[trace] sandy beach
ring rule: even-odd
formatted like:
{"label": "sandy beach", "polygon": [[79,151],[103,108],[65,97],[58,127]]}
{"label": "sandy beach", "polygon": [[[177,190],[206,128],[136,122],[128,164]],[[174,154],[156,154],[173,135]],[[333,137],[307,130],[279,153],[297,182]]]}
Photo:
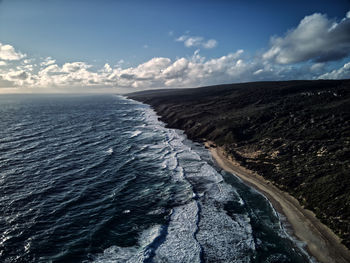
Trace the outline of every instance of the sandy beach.
{"label": "sandy beach", "polygon": [[270,182],[266,180],[261,176],[239,165],[238,163],[227,156],[221,147],[217,147],[211,142],[206,142],[205,145],[211,152],[214,159],[221,168],[228,172],[233,173],[244,181],[249,185],[253,187],[265,195],[269,200],[277,211],[285,216],[290,224],[293,236],[306,244],[306,248],[309,253],[320,262],[325,263],[350,263],[350,252],[341,242],[340,238],[333,233],[328,227],[323,224],[315,217],[314,213],[301,207],[298,201],[293,197],[287,193],[280,190]]}

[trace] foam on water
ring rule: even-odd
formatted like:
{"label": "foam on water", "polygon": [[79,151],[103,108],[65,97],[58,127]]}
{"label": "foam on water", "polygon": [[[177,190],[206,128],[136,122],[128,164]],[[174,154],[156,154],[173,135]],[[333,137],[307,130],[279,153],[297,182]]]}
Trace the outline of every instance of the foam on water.
{"label": "foam on water", "polygon": [[[274,240],[265,239],[265,234],[270,235],[270,231],[284,235],[279,224],[271,220],[273,227],[260,234],[264,227],[256,228],[256,221],[266,224],[270,224],[266,199],[260,204],[255,191],[240,186],[240,182],[230,183],[225,175],[214,168],[209,152],[200,144],[189,142],[183,132],[166,128],[152,109],[143,104],[121,97],[104,96],[82,99],[77,104],[75,99],[54,100],[58,107],[49,107],[43,101],[43,108],[49,111],[42,116],[38,126],[31,127],[30,122],[36,119],[29,116],[27,120],[21,120],[23,125],[29,125],[28,129],[37,129],[36,138],[26,137],[22,140],[11,133],[0,142],[0,148],[5,151],[0,166],[2,171],[0,183],[1,191],[6,195],[0,195],[0,207],[5,215],[0,223],[0,261],[45,262],[55,261],[68,262],[185,262],[268,262],[279,258],[283,260],[288,254],[277,250],[265,256],[261,248],[274,249]],[[48,125],[54,127],[45,133]],[[61,111],[62,107],[66,110],[64,115]],[[56,117],[50,113],[53,108]],[[259,254],[265,257],[260,261]],[[47,120],[50,124],[42,125]]]}
{"label": "foam on water", "polygon": [[[156,258],[160,258],[164,259],[165,251],[168,251],[169,256],[177,254],[170,248],[177,247],[181,251],[179,238],[181,234],[178,236],[172,233],[176,229],[182,233],[183,229],[192,229],[193,223],[197,217],[197,224],[192,233],[195,233],[191,241],[191,235],[187,235],[187,238],[181,237],[189,244],[194,244],[197,242],[198,246],[192,246],[192,261],[200,260],[201,256],[207,262],[249,262],[256,257],[256,242],[262,241],[254,238],[252,226],[247,212],[229,215],[224,208],[226,203],[232,200],[236,200],[237,204],[242,207],[246,206],[245,202],[233,187],[224,182],[223,178],[207,161],[211,161],[211,157],[205,155],[209,152],[202,146],[194,149],[186,144],[186,139],[182,131],[166,130],[165,131],[171,151],[176,152],[175,157],[172,153],[170,160],[165,161],[166,167],[171,170],[181,168],[181,178],[190,183],[193,193],[193,201],[185,207],[180,207],[176,208],[169,224],[169,231],[165,241],[156,252]],[[158,119],[153,111],[146,110],[145,119],[154,124],[160,129],[164,127],[163,124],[159,124]],[[290,237],[284,230],[283,226],[279,225],[276,230],[279,234],[284,231],[282,238]],[[183,217],[179,217],[175,216],[178,210],[187,215]],[[293,241],[304,253],[304,249],[294,240]],[[276,253],[273,257],[280,257],[284,259],[285,255],[280,256]],[[186,259],[182,259],[181,262],[190,262]],[[313,261],[306,253],[304,254],[312,261]]]}
{"label": "foam on water", "polygon": [[[255,241],[249,215],[245,212],[232,215],[227,213],[225,206],[227,202],[235,200],[239,206],[245,206],[245,203],[236,190],[224,181],[222,175],[215,170],[208,162],[210,157],[201,158],[204,151],[203,147],[197,147],[197,151],[193,149],[182,132],[165,128],[163,123],[159,122],[157,116],[151,108],[143,108],[142,117],[146,125],[140,126],[140,130],[134,131],[138,136],[142,131],[143,139],[152,138],[155,130],[165,138],[157,145],[149,144],[148,148],[162,160],[160,166],[167,171],[173,180],[184,183],[190,191],[186,201],[173,208],[168,224],[164,226],[166,231],[158,232],[158,236],[148,240],[149,255],[152,262],[209,262],[250,262],[255,257],[256,249]],[[143,256],[145,251],[143,246],[113,249],[113,256],[135,254],[140,262],[147,259]],[[156,246],[150,246],[156,237],[162,241]],[[159,214],[161,210],[150,211],[150,214]],[[110,254],[109,249],[104,254]]]}
{"label": "foam on water", "polygon": [[[164,161],[159,164],[166,169],[173,180],[181,182],[190,190],[185,200],[173,209],[166,228],[166,232],[158,235],[163,235],[161,244],[157,247],[152,247],[152,262],[201,262],[204,253],[209,259],[215,254],[216,260],[229,260],[242,258],[241,254],[246,253],[247,247],[254,249],[252,244],[251,229],[247,220],[241,219],[237,222],[227,215],[224,209],[224,203],[230,200],[230,195],[237,194],[232,187],[224,183],[222,176],[189,147],[183,143],[186,139],[182,132],[166,129],[163,123],[159,122],[156,114],[150,108],[144,108],[143,117],[146,125],[140,127],[133,135],[143,133],[143,140],[153,136],[155,130],[163,136],[162,143],[156,145],[148,144],[148,149]],[[113,247],[105,251],[103,259],[112,258],[116,260],[122,259],[127,262],[134,260],[140,261],[144,260],[144,246],[139,246],[125,248]],[[151,239],[143,239],[150,247],[155,238]],[[218,241],[221,253],[214,254]],[[138,155],[145,158],[149,156],[149,152]],[[237,243],[233,250],[234,241]],[[231,235],[233,230],[236,235]],[[136,258],[130,255],[135,254]],[[244,239],[245,243],[240,242]]]}
{"label": "foam on water", "polygon": [[106,152],[110,155],[113,153],[113,148],[110,147]]}
{"label": "foam on water", "polygon": [[[306,244],[303,242],[298,240],[294,237],[292,232],[292,228],[286,217],[278,212],[276,210],[268,199],[267,197],[260,193],[260,191],[256,189],[250,187],[250,191],[254,193],[258,194],[265,199],[267,204],[270,206],[271,210],[275,216],[278,220],[277,223],[274,228],[275,232],[282,238],[286,238],[292,241],[292,242],[305,257],[306,258],[307,258],[309,262],[313,263],[317,263],[317,260],[306,252]],[[282,263],[282,259],[284,260],[283,262],[287,261],[284,257],[284,255],[272,255],[270,259],[274,262],[273,260],[278,261],[278,258]],[[245,203],[244,200],[239,197],[238,203],[239,202],[242,206],[246,204]],[[241,178],[234,174],[233,174],[237,179],[238,180],[242,182]],[[257,239],[258,244],[262,240]]]}
{"label": "foam on water", "polygon": [[142,133],[143,132],[139,130],[135,130],[137,131],[132,132],[130,138],[132,138],[136,137]]}
{"label": "foam on water", "polygon": [[184,143],[186,139],[182,132],[173,130],[165,129],[158,119],[153,111],[146,110],[145,115],[145,119],[154,126],[166,133],[167,140],[164,146],[170,148],[170,152],[163,163],[166,168],[174,172],[172,176],[178,180],[187,181],[191,186],[193,192],[192,196],[193,200],[181,206],[175,207],[171,216],[165,241],[159,247],[155,252],[154,262],[201,262],[202,253],[208,259],[219,261],[226,260],[242,260],[242,262],[249,262],[251,252],[255,247],[251,228],[247,216],[237,217],[235,222],[224,210],[224,204],[231,199],[233,195],[237,195],[233,188],[224,182],[222,176],[211,166],[206,161],[202,160],[200,155]]}
{"label": "foam on water", "polygon": [[278,232],[282,237],[286,237],[290,239],[297,247],[304,256],[307,257],[310,262],[311,263],[318,263],[318,261],[312,256],[307,253],[306,243],[296,239],[293,235],[290,223],[288,222],[286,217],[275,210],[270,202],[269,202],[275,214],[279,219],[279,227]]}
{"label": "foam on water", "polygon": [[92,261],[95,263],[141,263],[146,261],[149,257],[149,245],[153,243],[160,234],[162,229],[160,225],[156,225],[144,231],[143,231],[139,238],[139,241],[137,245],[130,247],[125,247],[113,246],[105,249],[103,253],[96,256],[96,258]]}
{"label": "foam on water", "polygon": [[184,262],[190,262],[197,263],[201,262],[201,248],[195,236],[197,230],[198,214],[199,210],[197,202],[193,201],[185,205],[174,208],[171,217],[167,230],[167,234],[165,240],[155,252],[154,262],[167,262],[171,263]]}

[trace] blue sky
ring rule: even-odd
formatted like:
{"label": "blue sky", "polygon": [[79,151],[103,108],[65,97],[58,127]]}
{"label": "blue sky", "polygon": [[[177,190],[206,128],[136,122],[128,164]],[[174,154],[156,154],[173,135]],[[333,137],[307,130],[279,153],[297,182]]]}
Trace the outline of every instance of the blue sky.
{"label": "blue sky", "polygon": [[[221,0],[213,1],[165,1],[59,0],[0,0],[0,93],[13,92],[78,91],[109,91],[126,92],[143,89],[169,87],[192,87],[222,83],[261,80],[333,78],[350,78],[350,40],[348,36],[350,32],[350,2],[345,0],[321,1],[227,1]],[[317,43],[312,51],[313,42]]]}

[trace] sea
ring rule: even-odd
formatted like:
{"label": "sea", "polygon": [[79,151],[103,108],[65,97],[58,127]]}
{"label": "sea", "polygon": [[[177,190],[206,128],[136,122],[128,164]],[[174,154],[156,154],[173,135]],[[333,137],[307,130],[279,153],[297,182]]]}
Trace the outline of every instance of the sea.
{"label": "sea", "polygon": [[0,262],[59,262],[132,263],[168,262],[172,263],[229,262],[279,262],[316,262],[306,252],[305,245],[291,236],[285,218],[276,212],[264,196],[244,183],[234,175],[221,170],[214,162],[208,150],[202,144],[189,141],[182,131],[166,128],[151,107],[118,95],[109,94],[105,95],[0,95]]}

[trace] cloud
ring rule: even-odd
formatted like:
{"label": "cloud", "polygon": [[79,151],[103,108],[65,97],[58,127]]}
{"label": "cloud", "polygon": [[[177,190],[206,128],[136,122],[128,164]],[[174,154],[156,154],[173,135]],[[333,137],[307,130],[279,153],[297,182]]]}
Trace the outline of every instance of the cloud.
{"label": "cloud", "polygon": [[35,60],[33,59],[24,59],[23,62],[23,64],[29,64],[33,62]]}
{"label": "cloud", "polygon": [[240,58],[243,53],[243,49],[218,58],[207,60],[199,54],[197,49],[191,58],[186,58],[182,57],[172,61],[168,58],[154,58],[138,66],[125,69],[114,69],[112,74],[107,77],[118,87],[139,89],[152,88],[175,87],[191,87],[217,83],[230,82],[241,79],[244,74],[247,80],[250,75],[251,65],[246,63]]}
{"label": "cloud", "polygon": [[[65,63],[61,66],[54,64],[49,65],[40,69],[35,77],[35,81],[34,86],[43,87],[48,87],[52,86],[56,87],[59,86],[64,87],[64,86],[68,87],[70,86],[75,87],[79,86],[83,87],[103,84],[102,79],[108,73],[102,72],[94,72],[89,70],[92,66],[83,62],[73,62],[71,63]],[[106,69],[106,67],[103,68]]]}
{"label": "cloud", "polygon": [[214,39],[205,40],[203,37],[195,36],[183,35],[174,40],[178,42],[183,42],[185,46],[186,47],[190,48],[191,47],[201,47],[207,49],[211,49],[217,46],[218,42]]}
{"label": "cloud", "polygon": [[113,71],[111,67],[108,63],[106,63],[101,71],[102,72],[104,72],[109,73]]}
{"label": "cloud", "polygon": [[[333,71],[325,73],[319,76],[318,79],[346,79],[350,78],[350,62],[349,62],[345,64],[344,64],[341,68],[333,70]],[[348,11],[348,15],[350,15],[349,13]]]}
{"label": "cloud", "polygon": [[201,37],[189,37],[184,40],[184,45],[187,47],[199,47],[201,46],[203,42],[203,38]]}
{"label": "cloud", "polygon": [[[164,57],[155,57],[134,67],[122,68],[120,63],[113,67],[106,63],[100,69],[96,69],[91,65],[84,62],[73,62],[58,64],[51,58],[44,59],[36,64],[29,64],[11,65],[0,68],[0,87],[16,87],[24,92],[27,87],[41,92],[58,89],[65,92],[80,90],[78,91],[106,88],[121,92],[129,92],[137,90],[160,88],[183,88],[217,84],[249,81],[295,79],[312,78],[310,66],[306,68],[275,64],[265,61],[258,57],[247,59],[243,58],[244,50],[239,50],[220,57],[207,59],[200,54],[199,50],[196,50],[191,57],[181,57],[174,60]],[[316,63],[313,68],[322,67]],[[323,71],[316,71],[317,75]]]}
{"label": "cloud", "polygon": [[[52,57],[46,57],[44,61],[39,64],[42,66],[47,66],[55,63],[56,61],[57,60],[50,58]],[[27,61],[24,62],[27,63],[28,59]]]}
{"label": "cloud", "polygon": [[0,78],[2,81],[4,86],[7,87],[12,87],[17,86],[21,87],[24,85],[29,84],[33,84],[32,80],[31,79],[31,73],[24,70],[18,70],[12,69],[2,74],[0,72]]}
{"label": "cloud", "polygon": [[133,74],[122,73],[124,74],[120,74],[120,78],[130,80],[137,79],[135,77],[137,76]]}
{"label": "cloud", "polygon": [[189,62],[188,60],[184,58],[177,59],[174,63],[169,66],[162,72],[165,78],[168,79],[172,79],[180,77],[184,75],[186,70],[187,70]]}
{"label": "cloud", "polygon": [[22,80],[26,80],[28,77],[28,73],[27,73],[24,71],[20,71],[18,72],[13,72],[11,75],[11,73],[9,74],[10,78],[15,79]]}
{"label": "cloud", "polygon": [[271,48],[263,55],[263,59],[272,60],[280,64],[287,64],[307,61],[324,62],[337,60],[345,57],[350,54],[350,12],[348,12],[345,18],[344,18],[338,23],[330,19],[325,15],[317,13],[304,17],[296,28],[288,31],[284,37],[271,37]]}
{"label": "cloud", "polygon": [[339,23],[329,20],[325,15],[315,14],[305,17],[296,28],[287,32],[285,36],[272,38],[270,48],[262,55],[253,56],[246,54],[241,49],[219,57],[207,58],[200,54],[200,48],[214,48],[217,44],[217,40],[194,36],[190,36],[188,32],[176,39],[187,47],[196,49],[192,55],[173,59],[165,57],[154,57],[140,64],[130,67],[123,59],[112,65],[107,63],[97,67],[82,61],[74,61],[63,63],[57,63],[53,57],[39,58],[28,57],[15,49],[10,45],[4,45],[0,43],[0,93],[6,88],[6,92],[14,88],[23,93],[28,88],[33,92],[37,91],[46,92],[57,90],[65,92],[89,90],[127,92],[139,90],[159,88],[185,88],[227,83],[254,81],[304,79],[330,78],[334,79],[345,78],[350,78],[350,62],[339,68],[334,69],[335,63],[327,63],[328,60],[333,60],[350,54],[349,37],[350,11]]}
{"label": "cloud", "polygon": [[26,55],[16,51],[13,46],[6,44],[4,44],[0,43],[0,59],[5,60],[19,60],[25,57],[26,57]]}
{"label": "cloud", "polygon": [[58,65],[53,58],[47,58],[41,61],[36,68],[31,64],[25,64],[18,66],[13,65],[6,70],[0,70],[0,77],[9,84],[21,88],[31,87],[32,88],[46,88],[49,90],[55,87],[69,88],[80,87],[110,87],[117,88],[121,90],[137,90],[154,88],[173,87],[191,87],[219,83],[239,81],[243,79],[247,81],[253,70],[256,71],[256,66],[245,62],[242,58],[243,50],[239,50],[221,57],[208,60],[200,55],[199,50],[196,50],[191,57],[186,58],[182,57],[172,61],[171,59],[164,57],[156,57],[149,60],[134,67],[122,68],[118,65],[113,68],[108,64],[97,70],[90,65],[84,62],[71,62]]}
{"label": "cloud", "polygon": [[34,70],[34,66],[30,64],[26,65],[18,67],[20,69],[22,69],[26,71],[33,71]]}
{"label": "cloud", "polygon": [[202,44],[204,48],[210,49],[216,47],[217,45],[217,41],[213,39],[209,39],[208,41]]}
{"label": "cloud", "polygon": [[324,68],[326,64],[324,63],[315,63],[310,67],[310,71],[314,72],[318,72],[324,69]]}
{"label": "cloud", "polygon": [[114,70],[112,75],[108,77],[110,80],[114,80],[116,84],[120,87],[131,87],[140,89],[145,88],[157,86],[158,87],[164,86],[164,82],[162,82],[163,71],[171,64],[171,60],[168,58],[160,57],[156,57],[146,62],[141,64],[136,67],[126,68],[128,69],[122,69],[118,68]]}
{"label": "cloud", "polygon": [[71,63],[65,63],[62,67],[62,72],[65,73],[72,73],[84,71],[87,69],[92,67],[92,66],[87,64],[83,62],[75,62]]}

